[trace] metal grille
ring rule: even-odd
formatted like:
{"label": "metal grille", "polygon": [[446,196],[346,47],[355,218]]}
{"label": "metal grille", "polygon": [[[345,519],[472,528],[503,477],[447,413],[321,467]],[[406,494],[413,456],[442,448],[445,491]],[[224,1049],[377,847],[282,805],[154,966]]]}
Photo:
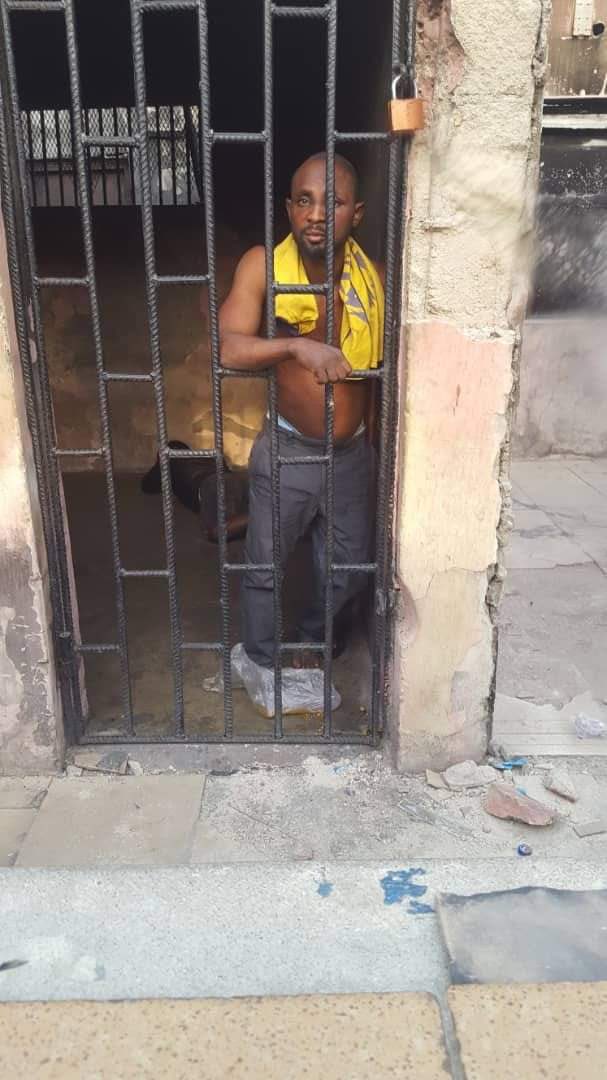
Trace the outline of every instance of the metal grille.
{"label": "metal grille", "polygon": [[[336,741],[376,743],[383,727],[386,705],[392,563],[391,528],[393,509],[396,391],[406,143],[381,131],[338,132],[335,123],[338,1],[330,0],[321,6],[263,4],[263,131],[213,132],[210,120],[210,73],[206,0],[130,0],[135,109],[83,109],[73,0],[0,0],[6,59],[2,145],[3,198],[16,313],[44,523],[49,552],[55,631],[60,657],[64,708],[72,739],[91,742],[142,741]],[[260,143],[264,153],[266,296],[292,292],[322,293],[326,297],[327,341],[332,343],[335,319],[333,287],[335,147],[356,142],[385,142],[387,149],[388,175],[385,326],[382,366],[357,375],[382,381],[375,562],[343,566],[334,562],[334,397],[332,385],[326,387],[324,452],[298,461],[323,465],[326,471],[326,551],[325,638],[322,644],[284,642],[282,624],[280,542],[280,469],[287,460],[279,455],[276,374],[226,370],[220,365],[213,169],[215,147],[225,143]],[[221,381],[237,376],[267,378],[270,416],[273,555],[272,571],[275,627],[274,675],[275,713],[273,734],[239,735],[234,730],[229,594],[230,578],[252,568],[228,560]],[[324,24],[327,44],[326,119],[326,284],[292,287],[273,281],[274,206],[273,55],[275,21],[312,18]],[[151,384],[157,419],[166,563],[154,569],[126,568],[121,554],[108,391],[113,382]],[[108,371],[105,365],[93,239],[92,206],[110,201],[110,184],[117,199],[140,203],[151,367],[147,374]],[[110,520],[117,640],[103,642],[80,642],[74,625],[68,558],[60,492],[59,460],[71,456],[97,457],[103,465]],[[180,451],[169,447],[158,315],[159,291],[177,285],[206,286],[212,360],[214,450]],[[216,468],[220,589],[221,636],[219,641],[184,640],[178,600],[170,462],[176,457],[211,458]],[[68,450],[59,448],[54,427],[41,312],[41,292],[49,286],[84,287],[89,297],[102,439],[99,446]],[[124,582],[141,577],[164,579],[168,585],[174,727],[170,733],[150,739],[136,732],[132,708]],[[374,579],[371,718],[368,734],[345,735],[334,732],[331,704],[333,639],[332,576],[338,570],[367,574]],[[12,20],[23,12],[64,13],[70,92],[70,111],[21,114],[12,42]],[[196,110],[151,108],[146,101],[143,23],[148,12],[194,12],[198,38],[200,100]],[[153,204],[170,195],[169,202],[193,201],[195,188],[203,193],[207,273],[163,276],[157,270],[154,244]],[[69,199],[80,208],[86,273],[82,277],[40,277],[36,267],[31,209],[41,193],[49,206],[58,191],[59,205]],[[322,652],[324,673],[324,716],[322,732],[314,735],[284,734],[281,679],[283,653],[301,648]],[[184,716],[183,653],[191,650],[217,653],[223,670],[224,734],[187,738]],[[87,735],[80,694],[78,656],[111,652],[119,657],[123,731],[107,736]],[[393,0],[391,53],[392,71],[413,77],[414,0]],[[267,336],[276,334],[273,304],[267,304]],[[50,161],[58,177],[51,195]],[[41,186],[36,173],[39,161],[44,163]],[[35,339],[30,341],[29,310]]]}
{"label": "metal grille", "polygon": [[[92,205],[132,205],[141,203],[141,189],[134,146],[127,144],[134,129],[135,110],[128,107],[98,108],[82,110],[81,126],[87,138],[86,157],[90,201]],[[172,105],[147,107],[146,124],[152,188],[151,197],[154,205],[191,205],[199,202],[198,171],[195,150],[198,133],[198,107]],[[22,126],[29,183],[29,200],[34,207],[79,206],[78,185],[73,150],[73,123],[71,110],[32,109],[22,112]],[[106,138],[113,141],[104,145]]]}

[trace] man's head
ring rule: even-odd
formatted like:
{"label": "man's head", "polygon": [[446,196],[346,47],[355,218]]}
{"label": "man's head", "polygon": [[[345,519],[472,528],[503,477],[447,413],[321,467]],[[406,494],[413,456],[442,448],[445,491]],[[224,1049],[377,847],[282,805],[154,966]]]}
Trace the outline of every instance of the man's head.
{"label": "man's head", "polygon": [[[287,210],[292,231],[301,253],[313,259],[324,259],[326,248],[326,153],[318,153],[307,159],[294,173],[291,182],[291,194],[287,201]],[[340,155],[335,155],[335,250],[342,249],[353,228],[361,221],[364,211],[364,203],[358,199],[358,176],[352,164]]]}

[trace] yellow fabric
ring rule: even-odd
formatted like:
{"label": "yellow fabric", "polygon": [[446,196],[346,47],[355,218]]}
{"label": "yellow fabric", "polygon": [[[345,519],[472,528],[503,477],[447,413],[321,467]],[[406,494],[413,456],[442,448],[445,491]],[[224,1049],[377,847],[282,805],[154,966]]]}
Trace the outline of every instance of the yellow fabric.
{"label": "yellow fabric", "polygon": [[[355,240],[350,238],[346,242],[344,264],[340,285],[340,296],[343,303],[343,313],[340,337],[340,347],[354,371],[378,368],[382,358],[384,319],[384,292],[381,280],[373,264]],[[301,335],[311,333],[316,327],[319,316],[316,296],[308,294],[280,294],[275,297],[275,315],[296,327]],[[295,238],[290,235],[274,249],[274,279],[281,284],[308,284],[308,278]]]}

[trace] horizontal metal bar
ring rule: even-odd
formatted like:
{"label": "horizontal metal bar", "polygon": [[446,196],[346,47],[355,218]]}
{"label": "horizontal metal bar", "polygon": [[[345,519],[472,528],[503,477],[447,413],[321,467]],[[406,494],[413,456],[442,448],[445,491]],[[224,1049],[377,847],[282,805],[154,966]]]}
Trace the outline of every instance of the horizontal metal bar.
{"label": "horizontal metal bar", "polygon": [[42,288],[49,287],[89,287],[90,282],[88,277],[58,277],[48,276],[40,277],[36,276],[33,280],[35,286]]}
{"label": "horizontal metal bar", "polygon": [[251,370],[232,369],[230,368],[220,367],[217,373],[219,377],[238,378],[249,378],[268,379],[271,373],[272,369],[264,369],[255,371]]}
{"label": "horizontal metal bar", "polygon": [[299,7],[291,5],[287,6],[277,6],[275,3],[272,7],[272,13],[274,16],[288,18],[314,18],[327,19],[331,5],[325,5],[321,7],[310,7],[312,6]]}
{"label": "horizontal metal bar", "polygon": [[86,146],[113,147],[133,147],[137,145],[138,137],[134,135],[114,135],[88,134],[82,134],[81,139],[82,144]]}
{"label": "horizontal metal bar", "polygon": [[168,447],[160,453],[170,459],[207,459],[214,460],[216,457],[216,451],[213,449],[197,450],[191,450],[173,449]]}
{"label": "horizontal metal bar", "polygon": [[130,570],[130,569],[120,568],[120,576],[123,578],[167,578],[170,572],[166,569]]}
{"label": "horizontal metal bar", "polygon": [[373,379],[382,379],[384,374],[384,370],[381,366],[375,369],[371,369],[364,371],[355,371],[349,376],[348,376],[346,381],[359,381]]}
{"label": "horizontal metal bar", "polygon": [[120,653],[120,645],[114,644],[76,643],[74,646],[74,650],[79,653],[91,653],[95,654],[106,653]]}
{"label": "horizontal metal bar", "polygon": [[228,143],[245,144],[250,143],[263,144],[266,139],[266,134],[264,131],[258,132],[210,132],[211,141],[215,144]]}
{"label": "horizontal metal bar", "polygon": [[186,274],[188,275],[154,275],[153,281],[156,286],[169,285],[207,285],[209,281],[209,275]]}
{"label": "horizontal metal bar", "polygon": [[145,374],[131,373],[123,373],[104,371],[103,376],[104,381],[109,382],[152,382],[154,378],[152,373]]}
{"label": "horizontal metal bar", "polygon": [[335,140],[339,142],[389,142],[393,137],[393,132],[345,132],[335,131]]}
{"label": "horizontal metal bar", "polygon": [[305,455],[293,457],[278,456],[278,464],[282,466],[287,465],[307,465],[326,464],[329,459],[329,454],[322,454],[320,455]]}
{"label": "horizontal metal bar", "polygon": [[134,4],[135,9],[143,12],[150,11],[158,11],[163,12],[196,10],[198,6],[198,0],[140,0]]}
{"label": "horizontal metal bar", "polygon": [[183,641],[180,648],[185,651],[211,651],[221,653],[223,649],[223,644],[216,642],[189,642]]}
{"label": "horizontal metal bar", "polygon": [[42,12],[48,12],[65,11],[65,6],[63,0],[46,0],[46,3],[41,0],[7,0],[6,6],[9,11]]}
{"label": "horizontal metal bar", "polygon": [[273,572],[273,563],[265,564],[242,563],[230,562],[225,562],[223,567],[225,571],[232,572]]}
{"label": "horizontal metal bar", "polygon": [[103,448],[81,449],[67,449],[55,448],[54,452],[56,457],[102,457],[104,453]]}
{"label": "horizontal metal bar", "polygon": [[315,295],[322,295],[328,293],[328,288],[326,283],[301,285],[302,284],[285,284],[274,282],[272,284],[272,291],[274,295],[306,295],[310,294]]}
{"label": "horizontal metal bar", "polygon": [[202,736],[197,734],[140,736],[118,734],[110,736],[99,736],[84,734],[77,745],[146,745],[151,744],[172,745],[192,745],[273,744],[297,745],[301,744],[326,745],[334,744],[343,745],[373,745],[372,735],[362,735],[355,733],[333,733],[329,738],[320,733],[313,735],[296,734],[277,737],[273,734],[251,732],[244,735],[232,735],[228,737],[221,735]]}
{"label": "horizontal metal bar", "polygon": [[342,572],[363,573],[374,574],[377,570],[377,563],[350,563],[346,564],[332,563],[331,569],[335,572]]}

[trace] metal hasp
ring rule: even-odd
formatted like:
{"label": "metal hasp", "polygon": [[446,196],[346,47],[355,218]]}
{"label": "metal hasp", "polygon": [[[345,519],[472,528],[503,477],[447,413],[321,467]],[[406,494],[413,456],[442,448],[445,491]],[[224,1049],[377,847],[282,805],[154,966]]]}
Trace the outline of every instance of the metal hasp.
{"label": "metal hasp", "polygon": [[[2,91],[1,142],[2,197],[17,329],[49,564],[54,637],[60,664],[62,702],[69,740],[78,743],[333,742],[377,744],[384,725],[387,704],[393,574],[392,532],[397,414],[397,382],[407,143],[384,131],[338,132],[336,126],[338,0],[329,0],[322,6],[290,6],[263,0],[263,131],[213,132],[210,109],[211,77],[207,0],[129,0],[135,104],[94,115],[83,98],[74,0],[0,0],[2,39]],[[228,554],[222,380],[248,377],[247,372],[226,370],[220,363],[214,182],[216,145],[257,143],[263,147],[266,278],[268,300],[279,291],[274,278],[274,29],[276,20],[309,19],[324,23],[326,38],[326,176],[327,208],[326,304],[327,342],[334,340],[334,187],[336,146],[359,142],[384,143],[387,163],[385,321],[382,364],[377,371],[357,373],[358,377],[378,379],[381,389],[374,561],[340,568],[334,560],[334,394],[330,383],[325,390],[325,442],[320,461],[326,472],[325,639],[321,646],[324,674],[323,727],[313,735],[284,730],[280,670],[285,651],[304,647],[284,641],[280,547],[280,469],[276,374],[267,371],[270,427],[275,638],[275,713],[272,733],[235,731],[231,655],[235,638],[230,615],[230,582],[247,567],[230,561]],[[178,13],[190,11],[196,26],[199,81],[196,126],[189,111],[177,125],[190,150],[186,190],[198,189],[204,208],[204,244],[208,261],[205,274],[159,275],[155,261],[152,179],[161,173],[160,151],[177,127],[173,107],[165,127],[147,98],[144,24],[148,12]],[[76,207],[82,231],[85,272],[78,277],[41,277],[37,266],[32,210],[36,196],[31,157],[35,133],[30,115],[20,101],[13,42],[14,23],[23,12],[63,19],[69,80],[69,108],[41,120],[40,140],[56,140],[59,162],[58,202]],[[107,369],[100,313],[93,222],[91,163],[94,158],[101,180],[99,201],[107,202],[112,176],[122,169],[129,183],[118,182],[121,202],[139,203],[150,367],[146,374]],[[156,413],[165,559],[156,570],[126,567],[121,546],[108,388],[114,381],[150,384]],[[211,353],[214,448],[206,451],[180,451],[169,447],[165,379],[159,329],[159,290],[175,284],[205,288]],[[175,528],[170,459],[185,455],[214,461],[217,496],[220,640],[185,640],[177,586]],[[111,560],[116,633],[112,641],[80,640],[62,495],[61,460],[71,456],[98,458],[103,472],[110,527]],[[95,361],[96,405],[100,423],[99,445],[69,451],[58,445],[45,343],[41,291],[47,287],[86,289]],[[124,583],[132,577],[163,577],[167,587],[173,705],[171,730],[152,736],[136,729]],[[331,697],[333,650],[333,574],[340,569],[367,574],[373,582],[372,681],[368,729],[346,734],[335,730]],[[184,654],[185,650],[211,652],[218,657],[223,678],[224,732],[189,732],[184,705]],[[116,732],[97,734],[88,730],[82,691],[82,656],[113,652],[119,661],[120,717]],[[393,0],[390,58],[392,72],[413,72],[415,0]],[[394,100],[393,132],[417,131],[423,122],[423,104],[417,100]],[[175,147],[169,149],[170,203],[176,202]],[[53,201],[46,171],[37,197],[48,207]],[[276,336],[274,304],[267,303],[267,337]],[[67,176],[67,158],[71,155],[71,182]],[[319,291],[313,285],[298,291]]]}

